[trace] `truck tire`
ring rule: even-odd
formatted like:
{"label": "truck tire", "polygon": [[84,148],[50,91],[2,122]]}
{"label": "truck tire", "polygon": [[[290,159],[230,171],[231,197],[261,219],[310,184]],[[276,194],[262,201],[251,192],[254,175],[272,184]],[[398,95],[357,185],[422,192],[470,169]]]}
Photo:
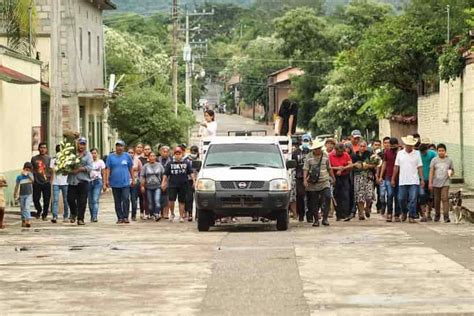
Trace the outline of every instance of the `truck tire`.
{"label": "truck tire", "polygon": [[212,213],[209,211],[197,210],[198,216],[197,225],[198,227],[198,231],[209,231],[210,228],[211,218]]}
{"label": "truck tire", "polygon": [[288,213],[285,209],[285,211],[281,211],[277,213],[276,218],[276,226],[278,231],[285,231],[288,229],[289,225],[289,218]]}

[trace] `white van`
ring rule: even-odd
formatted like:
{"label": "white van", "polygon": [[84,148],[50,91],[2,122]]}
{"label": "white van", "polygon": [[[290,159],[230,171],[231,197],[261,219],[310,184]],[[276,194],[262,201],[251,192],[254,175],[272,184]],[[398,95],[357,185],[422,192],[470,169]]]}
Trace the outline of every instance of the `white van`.
{"label": "white van", "polygon": [[211,140],[207,146],[203,161],[193,163],[194,168],[199,169],[196,188],[196,204],[198,219],[198,231],[207,231],[213,226],[216,220],[225,217],[261,217],[276,221],[277,230],[287,230],[289,221],[288,213],[291,185],[290,174],[288,169],[297,167],[295,161],[287,160],[283,152],[279,141],[273,137],[218,137]]}

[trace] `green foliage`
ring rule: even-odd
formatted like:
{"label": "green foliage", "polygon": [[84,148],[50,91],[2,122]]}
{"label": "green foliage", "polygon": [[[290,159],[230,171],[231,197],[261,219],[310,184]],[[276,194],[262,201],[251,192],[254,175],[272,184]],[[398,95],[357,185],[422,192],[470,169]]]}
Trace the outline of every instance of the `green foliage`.
{"label": "green foliage", "polygon": [[36,24],[36,16],[37,14],[35,5],[32,6],[32,22],[31,27],[29,20],[29,8],[32,0],[3,0],[3,2],[0,6],[0,19],[2,23],[2,29],[4,29],[7,36],[7,46],[12,49],[25,55],[30,55],[29,37],[30,31],[30,27],[33,36],[32,41],[33,48],[35,44]]}
{"label": "green foliage", "polygon": [[158,143],[169,144],[175,144],[187,141],[187,132],[194,122],[194,118],[193,114],[190,110],[186,109],[184,105],[180,105],[178,118],[176,117],[168,94],[160,93],[156,87],[147,87],[141,89],[131,88],[124,91],[122,96],[118,97],[111,105],[111,108],[109,120],[112,127],[117,129],[121,137],[128,143],[135,143],[140,141],[146,143],[154,144]]}
{"label": "green foliage", "polygon": [[460,76],[465,66],[465,60],[461,54],[463,45],[450,45],[445,48],[443,54],[440,55],[439,60],[439,73],[440,79],[446,82],[453,80]]}

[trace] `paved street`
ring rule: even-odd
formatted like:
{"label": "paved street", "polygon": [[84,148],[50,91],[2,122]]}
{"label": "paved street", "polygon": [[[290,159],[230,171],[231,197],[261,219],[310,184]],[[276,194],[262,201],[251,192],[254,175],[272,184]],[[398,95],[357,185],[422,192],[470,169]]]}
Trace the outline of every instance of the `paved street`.
{"label": "paved street", "polygon": [[[111,197],[108,193],[102,199],[99,223],[79,227],[68,223],[55,224],[34,220],[32,229],[20,229],[19,215],[9,212],[7,216],[8,228],[0,233],[0,314],[88,314],[92,315],[143,314],[177,315],[339,315],[474,314],[474,226],[470,224],[416,223],[387,223],[375,213],[368,221],[335,222],[332,218],[330,227],[313,228],[310,224],[293,222],[287,232],[277,232],[272,224],[248,223],[218,226],[207,233],[198,233],[195,223],[180,223],[140,221],[125,225],[116,225]],[[219,124],[233,127],[239,117],[219,116]]]}

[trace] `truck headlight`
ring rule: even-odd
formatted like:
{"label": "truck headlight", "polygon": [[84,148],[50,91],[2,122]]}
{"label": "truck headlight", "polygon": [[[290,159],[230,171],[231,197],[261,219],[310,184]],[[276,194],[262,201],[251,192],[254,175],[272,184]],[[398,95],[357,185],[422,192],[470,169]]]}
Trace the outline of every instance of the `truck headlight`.
{"label": "truck headlight", "polygon": [[270,182],[270,191],[289,191],[289,185],[287,180],[285,179],[275,179]]}
{"label": "truck headlight", "polygon": [[196,190],[200,192],[215,192],[216,190],[215,181],[214,181],[210,179],[199,179],[197,182]]}

